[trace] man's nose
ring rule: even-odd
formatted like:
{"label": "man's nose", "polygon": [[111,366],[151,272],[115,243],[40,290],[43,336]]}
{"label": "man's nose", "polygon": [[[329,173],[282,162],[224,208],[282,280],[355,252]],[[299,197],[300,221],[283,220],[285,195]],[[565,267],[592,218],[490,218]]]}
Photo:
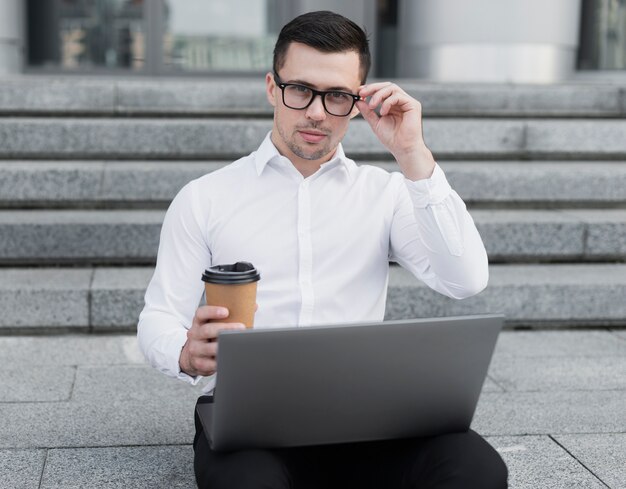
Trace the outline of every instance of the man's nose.
{"label": "man's nose", "polygon": [[326,118],[326,112],[323,105],[322,96],[316,94],[313,99],[313,100],[306,110],[306,117],[315,120],[322,120]]}

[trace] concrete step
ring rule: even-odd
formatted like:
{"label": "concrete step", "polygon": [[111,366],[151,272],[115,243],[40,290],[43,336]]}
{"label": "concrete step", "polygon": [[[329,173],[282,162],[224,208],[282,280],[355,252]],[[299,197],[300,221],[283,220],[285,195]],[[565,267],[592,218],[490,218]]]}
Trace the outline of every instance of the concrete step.
{"label": "concrete step", "polygon": [[[461,301],[456,301],[437,294],[399,267],[392,267],[386,318],[391,319],[483,313],[505,313],[507,327],[528,326],[537,327],[626,326],[626,264],[551,264],[547,265],[492,265],[490,271],[490,283],[487,289],[477,296]],[[142,307],[145,290],[153,271],[151,267],[127,267],[123,268],[0,268],[0,301],[3,313],[0,317],[0,333],[16,333],[26,334],[38,331],[52,332],[133,330]]]}
{"label": "concrete step", "polygon": [[[189,181],[224,166],[226,161],[197,162],[189,161],[125,161],[121,162],[101,161],[0,161],[0,208],[69,207],[131,207],[166,208],[179,189]],[[626,207],[626,161],[615,162],[521,161],[462,161],[458,162],[442,161],[440,163],[453,187],[470,206],[491,207]],[[390,171],[398,171],[394,162],[367,161]]]}
{"label": "concrete step", "polygon": [[[5,210],[0,212],[0,264],[23,265],[90,264],[154,264],[164,210]],[[573,209],[569,210],[474,210],[472,214],[483,239],[492,262],[536,261],[626,261],[626,209]]]}
{"label": "concrete step", "polygon": [[[271,115],[271,108],[266,99],[263,77],[254,80],[243,78],[203,80],[158,79],[125,80],[117,78],[101,79],[61,79],[36,76],[0,79],[0,115],[39,115],[62,114],[101,115],[231,115]],[[626,114],[626,83],[571,82],[555,85],[483,84],[444,84],[401,79],[398,84],[422,103],[425,116],[441,116],[482,117],[486,116],[525,117],[622,117]]]}
{"label": "concrete step", "polygon": [[[257,148],[259,143],[271,128],[271,119],[223,118],[219,119],[165,118],[30,118],[8,117],[0,120],[0,159],[170,159],[174,160],[195,159],[229,159],[247,154]],[[424,124],[425,140],[438,159],[525,159],[626,160],[626,119],[589,119],[573,120],[553,119],[539,120],[535,119],[451,118],[430,118]],[[377,139],[366,122],[362,119],[353,121],[344,141],[346,152],[356,158],[390,158],[389,154]]]}

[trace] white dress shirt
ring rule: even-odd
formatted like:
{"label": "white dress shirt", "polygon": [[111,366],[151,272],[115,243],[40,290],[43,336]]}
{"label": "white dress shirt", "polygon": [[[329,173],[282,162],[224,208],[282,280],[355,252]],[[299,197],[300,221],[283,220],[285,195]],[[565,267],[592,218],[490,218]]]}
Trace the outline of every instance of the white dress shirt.
{"label": "white dress shirt", "polygon": [[[151,365],[166,374],[196,384],[200,379],[180,372],[179,357],[194,315],[203,297],[204,285],[200,276],[209,266],[245,261],[253,263],[261,273],[254,328],[262,328],[362,321],[381,321],[384,316],[390,261],[396,261],[436,291],[454,298],[463,298],[478,293],[486,286],[488,277],[487,256],[481,239],[463,201],[450,187],[442,170],[437,165],[431,178],[414,182],[408,180],[400,173],[390,173],[371,165],[358,166],[345,156],[341,144],[332,159],[311,176],[304,178],[287,158],[280,155],[268,135],[257,151],[221,169],[190,182],[176,196],[166,214],[162,228],[156,268],[145,295],[145,305],[138,323],[138,344]],[[203,390],[210,391],[215,382],[209,381]]]}

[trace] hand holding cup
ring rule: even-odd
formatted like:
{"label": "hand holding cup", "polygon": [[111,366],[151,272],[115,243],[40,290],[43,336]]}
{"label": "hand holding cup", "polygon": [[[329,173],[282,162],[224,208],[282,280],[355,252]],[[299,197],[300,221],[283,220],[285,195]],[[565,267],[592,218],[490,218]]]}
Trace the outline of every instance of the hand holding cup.
{"label": "hand holding cup", "polygon": [[201,277],[204,282],[207,305],[198,308],[192,322],[192,326],[187,333],[187,340],[181,352],[179,359],[179,364],[182,371],[193,376],[209,376],[217,371],[217,338],[220,330],[252,328],[257,307],[256,300],[257,282],[261,279],[258,270],[249,262],[238,262],[231,265],[217,265],[207,269]]}
{"label": "hand holding cup", "polygon": [[179,363],[181,370],[191,376],[205,376],[212,375],[217,369],[217,353],[218,345],[217,338],[220,330],[242,330],[247,327],[241,323],[219,322],[228,318],[228,309],[217,306],[206,305],[198,308],[194,316],[191,328],[187,332],[187,340],[181,352]]}

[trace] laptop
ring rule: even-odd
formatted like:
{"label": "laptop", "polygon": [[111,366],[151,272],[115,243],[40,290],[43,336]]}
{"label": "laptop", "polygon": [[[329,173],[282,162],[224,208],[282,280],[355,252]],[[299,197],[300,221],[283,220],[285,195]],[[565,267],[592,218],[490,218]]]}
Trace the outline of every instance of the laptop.
{"label": "laptop", "polygon": [[219,335],[218,373],[214,394],[199,398],[197,412],[212,449],[218,451],[252,448],[273,448],[419,437],[467,431],[470,426],[503,319],[501,315],[470,316],[304,327],[223,331]]}

